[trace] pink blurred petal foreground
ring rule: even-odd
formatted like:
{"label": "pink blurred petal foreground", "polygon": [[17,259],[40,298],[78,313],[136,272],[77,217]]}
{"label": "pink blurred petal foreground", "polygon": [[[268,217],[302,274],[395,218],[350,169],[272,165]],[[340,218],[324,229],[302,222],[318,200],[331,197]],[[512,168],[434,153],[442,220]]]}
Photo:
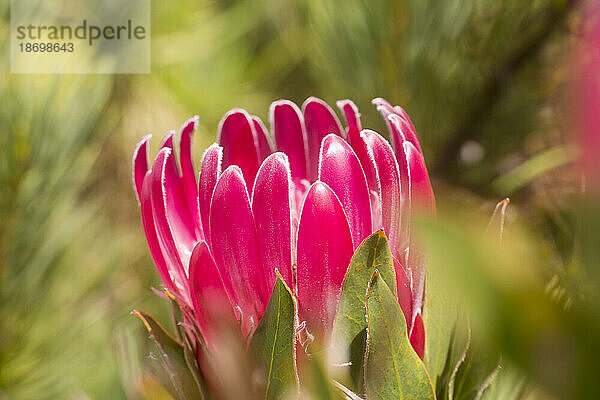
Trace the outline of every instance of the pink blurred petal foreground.
{"label": "pink blurred petal foreground", "polygon": [[[372,130],[363,130],[358,109],[351,100],[336,102],[346,124],[344,128],[334,110],[322,100],[311,97],[300,108],[288,100],[278,100],[269,109],[270,132],[259,118],[239,109],[230,110],[219,123],[218,140],[203,153],[199,176],[195,169],[191,152],[193,134],[198,124],[198,117],[188,120],[180,130],[176,158],[173,131],[167,134],[153,164],[148,161],[149,136],[142,138],[134,153],[132,175],[149,249],[165,287],[171,293],[202,335],[210,349],[213,336],[210,311],[212,303],[229,304],[228,309],[239,320],[243,335],[251,335],[260,322],[273,289],[277,270],[297,298],[299,322],[305,322],[309,333],[326,342],[331,332],[345,276],[354,251],[372,233],[383,228],[388,238],[397,278],[397,300],[407,320],[408,334],[416,352],[422,357],[425,337],[422,315],[425,278],[425,257],[413,243],[410,227],[414,209],[435,214],[435,201],[423,155],[413,124],[404,110],[380,98],[373,101],[388,127],[391,143]],[[277,151],[272,153],[271,142]]]}
{"label": "pink blurred petal foreground", "polygon": [[579,41],[573,58],[574,62],[573,86],[574,96],[573,119],[576,136],[576,141],[580,149],[581,154],[579,164],[586,178],[588,187],[596,196],[600,195],[600,2],[596,1],[588,3],[584,10],[583,34]]}

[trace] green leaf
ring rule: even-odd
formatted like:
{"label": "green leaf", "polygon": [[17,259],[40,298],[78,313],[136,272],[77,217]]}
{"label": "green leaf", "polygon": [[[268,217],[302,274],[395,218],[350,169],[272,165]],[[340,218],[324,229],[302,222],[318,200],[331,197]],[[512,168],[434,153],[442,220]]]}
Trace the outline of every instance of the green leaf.
{"label": "green leaf", "polygon": [[497,353],[490,350],[479,340],[477,335],[473,336],[469,327],[467,340],[468,348],[464,360],[459,365],[453,380],[453,396],[449,398],[452,400],[464,400],[479,399],[486,391],[494,380],[498,372],[500,357]]}
{"label": "green leaf", "polygon": [[374,233],[363,242],[357,249],[354,254],[345,277],[334,328],[334,343],[345,346],[347,349],[359,333],[367,327],[366,315],[366,295],[368,286],[374,271],[378,270],[383,278],[392,289],[395,295],[396,283],[392,257],[385,234],[381,230]]}
{"label": "green leaf", "polygon": [[[190,340],[183,325],[177,321],[184,321],[184,312],[178,301],[166,288],[162,293],[157,293],[160,295],[165,295],[169,300],[171,314],[171,318],[175,332],[175,340],[182,342],[184,358],[187,366],[201,395],[202,399],[206,398],[206,386],[196,358],[196,351],[193,344]],[[205,352],[204,340],[201,336],[201,333],[195,327],[190,330],[196,339],[201,352]],[[191,321],[194,317],[187,312],[186,317]]]}
{"label": "green leaf", "polygon": [[184,347],[182,343],[176,339],[169,333],[151,316],[139,310],[133,310],[132,313],[142,321],[150,336],[156,345],[158,350],[158,358],[162,366],[165,370],[178,398],[183,399],[192,399],[203,398],[196,383],[188,368],[184,353]]}
{"label": "green leaf", "polygon": [[370,400],[381,399],[435,399],[433,386],[424,365],[410,344],[406,329],[406,324],[403,313],[392,292],[376,271],[369,285],[367,297],[367,316],[368,320],[367,335],[367,351],[365,365],[365,377],[367,396]]}
{"label": "green leaf", "polygon": [[250,349],[258,361],[263,377],[262,381],[266,384],[264,399],[275,399],[282,398],[285,394],[298,391],[298,385],[295,364],[294,330],[295,306],[291,291],[284,282],[280,274],[276,271],[277,277],[275,285],[264,315],[254,334],[250,345]]}
{"label": "green leaf", "polygon": [[[206,393],[206,388],[204,380],[201,373],[193,347],[188,338],[184,337],[184,357],[187,366],[194,380],[201,395],[202,399],[206,398],[205,391]],[[201,351],[205,351],[203,348]]]}
{"label": "green leaf", "polygon": [[454,323],[454,327],[449,338],[449,343],[443,369],[438,374],[435,381],[436,397],[439,400],[447,400],[452,398],[454,391],[454,383],[459,367],[463,363],[469,349],[470,344],[467,335],[463,334],[463,325],[464,319],[460,318]]}
{"label": "green leaf", "polygon": [[339,358],[334,361],[341,364],[350,361],[350,374],[355,386],[355,390],[362,392],[363,375],[364,369],[363,365],[366,346],[366,295],[369,282],[376,269],[395,293],[396,287],[396,281],[392,257],[385,234],[381,230],[374,233],[364,241],[357,249],[354,254],[345,277],[334,328],[333,343],[336,349],[335,356]]}
{"label": "green leaf", "polygon": [[467,318],[459,318],[452,333],[447,358],[444,369],[437,379],[436,392],[438,400],[469,400],[480,399],[486,392],[495,379],[500,367],[499,362],[500,357],[497,352],[490,349],[479,339],[479,335],[473,335]]}
{"label": "green leaf", "polygon": [[517,167],[493,181],[491,186],[499,193],[511,193],[521,188],[529,183],[539,176],[565,164],[571,163],[577,158],[577,152],[572,146],[565,145],[559,146],[541,152],[533,156]]}
{"label": "green leaf", "polygon": [[350,347],[350,376],[355,386],[355,391],[362,393],[364,392],[364,362],[366,347],[366,326],[354,339]]}
{"label": "green leaf", "polygon": [[508,363],[503,363],[502,368],[499,369],[498,374],[487,391],[483,395],[481,398],[485,400],[494,400],[498,399],[507,400],[530,400],[539,399],[535,392],[534,387],[529,383],[527,379],[521,371],[513,365]]}

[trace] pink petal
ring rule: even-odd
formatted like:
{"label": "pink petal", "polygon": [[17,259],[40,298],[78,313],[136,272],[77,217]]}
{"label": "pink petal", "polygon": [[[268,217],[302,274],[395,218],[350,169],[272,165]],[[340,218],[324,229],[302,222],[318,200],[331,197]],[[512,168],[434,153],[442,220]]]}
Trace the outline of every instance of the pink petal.
{"label": "pink petal", "polygon": [[[435,200],[427,171],[422,154],[410,142],[406,141],[403,146],[403,150],[405,154],[409,173],[409,217],[406,225],[410,228],[412,218],[412,214],[416,211],[425,213],[429,215],[435,215],[436,211]],[[421,311],[425,287],[426,263],[426,257],[415,242],[413,238],[409,236],[409,257],[408,266],[412,276],[413,306],[413,313]]]}
{"label": "pink petal", "polygon": [[377,108],[381,108],[385,111],[389,113],[391,113],[395,112],[392,105],[385,99],[380,97],[379,97],[372,100],[371,103],[377,107]]}
{"label": "pink petal", "polygon": [[402,233],[403,243],[407,244],[409,248],[408,260],[405,265],[410,272],[413,297],[413,304],[412,308],[414,314],[421,310],[425,287],[426,261],[424,254],[419,250],[417,245],[411,237],[412,215],[416,210],[431,215],[435,215],[435,200],[422,154],[412,144],[406,140],[399,150],[398,158],[400,166],[401,182],[406,198],[402,213],[403,222]]}
{"label": "pink petal", "polygon": [[297,253],[298,259],[297,280],[300,318],[307,321],[309,331],[318,338],[327,340],[332,328],[344,277],[353,253],[352,240],[348,224],[342,207],[336,195],[326,183],[316,181],[310,188],[305,199],[300,219],[297,242]]}
{"label": "pink petal", "polygon": [[309,97],[304,103],[302,107],[306,127],[308,150],[308,174],[310,182],[315,180],[318,174],[318,161],[322,139],[327,135],[331,133],[341,136],[343,131],[340,123],[336,115],[329,105],[322,100],[314,97]]}
{"label": "pink petal", "polygon": [[222,280],[208,246],[206,242],[200,240],[194,248],[190,260],[190,296],[194,312],[200,329],[205,340],[210,348],[214,340],[215,328],[214,318],[219,318],[219,313],[232,311]]}
{"label": "pink petal", "polygon": [[169,157],[169,161],[174,169],[178,172],[179,167],[178,167],[175,155],[174,140],[176,133],[174,130],[169,130],[163,138],[163,139],[159,147],[159,151],[166,148],[171,150],[172,157]]}
{"label": "pink petal", "polygon": [[303,116],[297,105],[287,100],[279,100],[271,104],[269,114],[271,127],[275,140],[277,150],[286,153],[289,158],[292,177],[296,180],[306,179],[307,175],[307,140]]}
{"label": "pink petal", "polygon": [[405,158],[405,162],[408,175],[408,206],[406,207],[405,220],[406,232],[408,232],[409,246],[409,250],[407,266],[412,278],[411,286],[413,294],[413,314],[419,313],[422,308],[425,286],[426,264],[426,258],[424,254],[418,247],[410,233],[412,214],[416,211],[425,213],[429,215],[435,215],[435,201],[429,178],[422,154],[416,149],[412,143],[405,141],[402,147],[402,151]]}
{"label": "pink petal", "polygon": [[[173,267],[169,268],[174,272],[170,275],[180,290],[187,292],[187,277],[183,266],[184,264],[181,257],[181,248],[178,248],[174,232],[182,228],[182,226],[173,226],[167,214],[169,207],[174,205],[173,196],[177,194],[177,181],[173,182],[174,179],[178,178],[177,172],[172,168],[176,165],[171,160],[171,150],[167,147],[159,151],[152,168],[151,183],[151,193],[153,217],[161,249],[166,261]],[[182,210],[178,207],[168,214],[174,215]],[[172,191],[176,193],[168,193]]]}
{"label": "pink petal", "polygon": [[[252,206],[255,222],[259,247],[264,267],[269,269],[264,275],[274,279],[273,271],[277,268],[288,286],[294,288],[292,264],[292,233],[291,210],[291,192],[292,188],[288,157],[283,153],[279,152],[271,155],[262,163],[256,178],[252,199]],[[274,281],[269,283],[270,288],[274,285]]]}
{"label": "pink petal", "polygon": [[360,114],[358,108],[353,101],[347,99],[345,100],[341,100],[336,103],[338,107],[343,113],[347,123],[348,131],[355,130],[353,131],[360,132],[362,129],[360,118]]}
{"label": "pink petal", "polygon": [[168,148],[174,151],[174,141],[175,131],[172,130],[167,132],[167,133],[164,137],[159,147],[159,149]]}
{"label": "pink petal", "polygon": [[431,185],[428,173],[422,153],[409,141],[403,143],[403,149],[407,160],[410,177],[410,204],[412,209],[419,209],[433,216],[436,210],[434,194]]}
{"label": "pink petal", "polygon": [[259,147],[259,143],[253,121],[246,111],[239,109],[233,109],[227,113],[219,123],[218,136],[218,142],[223,148],[223,167],[225,168],[231,165],[236,165],[240,167],[243,173],[247,187],[252,187],[257,172],[260,165],[259,155],[258,151]]}
{"label": "pink petal", "polygon": [[600,192],[600,81],[599,77],[600,65],[600,14],[600,3],[591,1],[583,4],[582,17],[582,28],[572,55],[571,80],[570,88],[572,92],[572,105],[570,105],[573,136],[575,143],[579,147],[578,166],[585,178],[585,191],[591,195],[597,196]]}
{"label": "pink petal", "polygon": [[399,303],[404,314],[407,326],[407,332],[411,332],[413,318],[412,311],[412,292],[410,286],[410,281],[406,273],[404,268],[396,258],[393,258],[396,280],[398,303]]}
{"label": "pink petal", "polygon": [[175,162],[171,162],[175,156],[170,151],[166,156],[165,168],[162,171],[161,181],[162,187],[162,201],[166,214],[167,220],[179,253],[179,257],[185,268],[188,264],[190,255],[195,244],[199,239],[196,234],[193,222],[193,218],[188,207],[184,185],[184,183],[177,171]]}
{"label": "pink petal", "polygon": [[140,204],[142,187],[145,175],[149,168],[148,163],[148,143],[152,135],[147,135],[142,138],[138,143],[136,147],[133,155],[132,168],[132,178],[134,185],[136,193],[136,197],[139,205]]}
{"label": "pink petal", "polygon": [[425,345],[425,331],[423,322],[421,314],[417,314],[412,331],[410,335],[410,341],[413,348],[419,357],[423,360]]}
{"label": "pink petal", "polygon": [[[408,114],[403,108],[397,105],[393,107],[395,108],[394,109],[398,115],[408,122],[409,127],[412,132],[416,134],[416,130],[413,123]],[[416,147],[420,150],[421,151],[420,147]]]}
{"label": "pink petal", "polygon": [[[411,206],[410,183],[410,176],[409,163],[405,151],[404,146],[400,145],[396,150],[395,148],[396,159],[398,163],[400,176],[400,185],[402,192],[403,201],[401,211],[400,210],[402,223],[401,232],[401,238],[403,238],[403,243],[406,245],[410,237]],[[408,143],[406,140],[404,143]]]}
{"label": "pink petal", "polygon": [[197,127],[198,121],[198,115],[187,121],[182,127],[180,133],[180,159],[182,180],[189,214],[191,215],[192,223],[198,238],[203,239],[202,230],[198,206],[198,189],[196,179],[196,173],[193,163],[191,151],[193,134]]}
{"label": "pink petal", "polygon": [[210,221],[211,241],[214,258],[222,278],[231,298],[242,313],[242,329],[245,334],[250,333],[257,325],[265,309],[272,287],[269,287],[269,282],[274,282],[274,276],[266,277],[261,261],[258,246],[253,215],[248,194],[241,169],[236,166],[230,166],[224,171],[216,185],[213,195],[210,212]]}
{"label": "pink petal", "polygon": [[424,254],[413,241],[411,241],[406,264],[407,268],[406,268],[411,277],[412,305],[413,318],[422,311],[425,288],[426,266],[426,258]]}
{"label": "pink petal", "polygon": [[365,176],[359,160],[350,146],[345,140],[331,133],[323,139],[321,150],[319,168],[319,180],[329,185],[339,199],[347,217],[355,249],[372,231],[369,193]]}
{"label": "pink petal", "polygon": [[261,162],[265,159],[270,155],[272,151],[268,139],[268,132],[264,124],[260,118],[256,116],[252,116],[252,119],[257,136],[259,161]]}
{"label": "pink petal", "polygon": [[366,144],[361,137],[359,131],[355,130],[349,130],[347,140],[350,145],[359,159],[367,180],[369,191],[377,193],[379,190],[379,185],[377,180],[377,176],[375,168],[374,160],[372,160]]}
{"label": "pink petal", "polygon": [[400,128],[404,135],[405,139],[412,143],[418,150],[418,151],[422,153],[421,145],[420,144],[415,130],[410,120],[406,114],[403,114],[407,116],[404,118],[399,114],[395,114],[398,116],[398,120]]}
{"label": "pink petal", "polygon": [[395,257],[400,259],[406,245],[406,238],[402,236],[402,217],[401,213],[404,200],[402,190],[401,192],[399,167],[391,147],[387,141],[376,132],[368,130],[363,130],[361,135],[368,148],[374,163],[380,188],[379,191],[381,203],[381,219],[384,230],[388,238],[392,253]]}
{"label": "pink petal", "polygon": [[404,225],[402,234],[409,246],[408,260],[406,264],[411,276],[411,287],[413,295],[413,315],[421,311],[425,287],[426,259],[423,253],[411,237],[410,231],[411,227],[412,215],[416,210],[431,215],[435,215],[435,199],[422,153],[409,141],[405,141],[399,150],[398,156],[400,164],[401,178],[405,195],[408,195],[403,208],[403,217]]}
{"label": "pink petal", "polygon": [[167,289],[177,296],[178,292],[173,285],[168,265],[163,255],[157,234],[153,214],[152,206],[151,187],[152,171],[148,169],[142,181],[142,187],[140,193],[140,199],[142,223],[150,253],[163,283]]}
{"label": "pink petal", "polygon": [[[396,151],[401,146],[404,140],[408,140],[415,145],[415,147],[421,151],[421,148],[412,122],[404,110],[399,107],[393,107],[385,100],[381,98],[377,98],[372,101],[373,104],[377,106],[377,110],[381,113],[387,125],[390,132],[390,137],[392,146]],[[398,118],[395,124],[391,124],[389,117],[393,115]]]}
{"label": "pink petal", "polygon": [[221,166],[223,151],[222,147],[215,143],[208,148],[204,153],[202,157],[201,168],[199,179],[199,208],[202,225],[205,238],[209,245],[211,244],[209,219],[210,211],[210,206],[214,188],[221,173]]}
{"label": "pink petal", "polygon": [[386,121],[390,134],[390,142],[397,156],[398,156],[398,152],[402,145],[405,140],[407,140],[405,133],[406,129],[402,120],[398,115],[394,114],[390,114],[386,117]]}
{"label": "pink petal", "polygon": [[[406,141],[403,146],[403,150],[405,154],[409,173],[409,207],[408,219],[406,225],[410,228],[412,218],[412,214],[416,211],[425,213],[429,215],[435,215],[435,201],[429,178],[422,154],[410,142]],[[409,248],[408,267],[411,273],[412,279],[413,305],[413,313],[421,312],[425,287],[426,265],[426,257],[409,233]]]}

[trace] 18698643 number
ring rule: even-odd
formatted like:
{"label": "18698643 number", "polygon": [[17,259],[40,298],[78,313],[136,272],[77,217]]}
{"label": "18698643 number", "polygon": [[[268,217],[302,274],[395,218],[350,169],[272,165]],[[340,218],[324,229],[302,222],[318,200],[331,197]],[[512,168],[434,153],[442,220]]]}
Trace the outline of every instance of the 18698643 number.
{"label": "18698643 number", "polygon": [[20,51],[29,53],[32,52],[36,53],[41,52],[45,52],[49,53],[56,52],[65,52],[72,53],[74,50],[74,43],[31,43],[19,43]]}

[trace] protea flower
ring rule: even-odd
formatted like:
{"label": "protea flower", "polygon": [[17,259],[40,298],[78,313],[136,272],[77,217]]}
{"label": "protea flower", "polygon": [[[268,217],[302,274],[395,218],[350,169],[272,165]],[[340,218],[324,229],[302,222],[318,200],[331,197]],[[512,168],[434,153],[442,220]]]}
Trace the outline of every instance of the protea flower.
{"label": "protea flower", "polygon": [[384,229],[395,264],[398,300],[405,315],[411,343],[422,358],[424,345],[424,328],[421,316],[424,296],[424,263],[422,255],[413,244],[410,231],[412,211],[417,207],[435,213],[435,203],[421,149],[412,123],[404,110],[378,98],[373,101],[387,122],[390,142],[372,130],[363,130],[357,108],[349,99],[337,102],[348,124],[344,130],[334,111],[320,99],[308,98],[300,109],[292,102],[285,100],[275,101],[270,108],[270,133],[259,118],[239,109],[230,110],[219,123],[217,142],[204,152],[198,181],[191,153],[191,142],[198,118],[188,120],[180,130],[178,162],[174,148],[174,131],[167,134],[150,169],[147,157],[149,136],[144,137],[137,146],[133,159],[133,176],[149,248],[164,285],[177,299],[181,306],[193,311],[196,324],[209,343],[211,325],[207,310],[214,299],[225,299],[241,323],[243,334],[251,334],[262,316],[274,285],[276,268],[297,298],[299,317],[313,336],[326,339],[330,335],[345,274],[354,251],[373,231]]}

